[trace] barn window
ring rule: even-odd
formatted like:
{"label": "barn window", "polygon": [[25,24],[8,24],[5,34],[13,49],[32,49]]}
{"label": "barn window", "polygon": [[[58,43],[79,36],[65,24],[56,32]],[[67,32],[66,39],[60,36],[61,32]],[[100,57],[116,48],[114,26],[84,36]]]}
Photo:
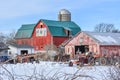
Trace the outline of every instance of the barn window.
{"label": "barn window", "polygon": [[40,28],[44,27],[42,26],[44,25],[40,25]]}
{"label": "barn window", "polygon": [[67,36],[70,37],[72,33],[71,34],[71,29],[69,28],[64,27],[64,30]]}
{"label": "barn window", "polygon": [[70,31],[68,29],[67,34],[69,37],[70,35]]}
{"label": "barn window", "polygon": [[40,23],[40,28],[43,28],[43,23]]}
{"label": "barn window", "polygon": [[67,36],[70,37],[71,37],[71,31],[67,30],[65,31]]}
{"label": "barn window", "polygon": [[45,28],[37,28],[36,31],[36,36],[46,36],[47,34],[47,29]]}

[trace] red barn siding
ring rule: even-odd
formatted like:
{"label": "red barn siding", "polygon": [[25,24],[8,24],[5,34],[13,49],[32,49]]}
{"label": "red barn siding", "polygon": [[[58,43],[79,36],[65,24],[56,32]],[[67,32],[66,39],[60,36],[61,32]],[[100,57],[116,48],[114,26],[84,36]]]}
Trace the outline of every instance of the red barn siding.
{"label": "red barn siding", "polygon": [[100,46],[100,53],[103,54],[119,54],[120,56],[120,46],[112,45],[114,46]]}
{"label": "red barn siding", "polygon": [[[90,46],[89,47],[89,51],[95,53],[99,53],[99,45],[91,38],[87,35],[82,32],[82,33],[77,34],[66,46],[65,44],[65,53],[70,54],[72,58],[73,57],[75,56],[73,56],[75,53],[75,46],[86,45]],[[82,39],[83,42],[79,41]]]}
{"label": "red barn siding", "polygon": [[68,40],[68,37],[53,37],[53,44],[57,46],[58,46],[66,40]]}
{"label": "red barn siding", "polygon": [[[53,38],[50,33],[46,25],[42,22],[41,21],[39,22],[38,23],[35,27],[31,38],[23,39],[16,39],[17,43],[20,44],[27,44],[33,46],[34,46],[35,51],[38,51],[43,50],[43,49],[46,44],[52,44],[52,38]],[[47,30],[47,35],[45,36],[36,36],[36,29],[41,27],[40,24],[42,23],[42,28],[46,28]]]}
{"label": "red barn siding", "polygon": [[[45,26],[47,25],[43,23],[45,22],[39,21],[35,27],[33,33],[32,32],[32,37],[31,38],[23,39],[16,39],[17,43],[20,44],[24,44],[24,43],[29,45],[34,46],[34,48],[36,52],[39,51],[44,50],[44,46],[48,44],[53,44],[57,46],[58,46],[70,37],[64,37],[56,36],[52,36],[47,26]],[[36,36],[36,29],[37,29],[43,27],[41,28],[46,28],[47,31],[47,35],[45,36]],[[42,23],[42,27],[41,25]]]}
{"label": "red barn siding", "polygon": [[[84,32],[80,32],[82,33],[77,34],[74,38],[69,41],[71,42],[68,42],[65,46],[65,53],[70,54],[74,59],[75,51],[75,46],[86,45],[90,46],[89,47],[89,51],[94,53],[97,54],[109,54],[107,55],[111,54],[115,54],[120,55],[120,46],[114,45],[101,45],[91,37],[85,33]],[[83,40],[84,41],[80,42],[81,38]]]}
{"label": "red barn siding", "polygon": [[[33,32],[33,36],[32,37],[34,40],[34,45],[32,46],[35,46],[35,50],[43,50],[44,46],[47,44],[52,44],[52,37],[46,25],[42,22],[40,21],[36,26]],[[42,23],[43,25],[42,24],[42,28],[46,28],[47,30],[47,35],[45,36],[36,36],[36,29],[41,27],[40,24]]]}
{"label": "red barn siding", "polygon": [[30,38],[28,39],[16,39],[16,42],[19,44],[28,44],[33,46],[32,39]]}

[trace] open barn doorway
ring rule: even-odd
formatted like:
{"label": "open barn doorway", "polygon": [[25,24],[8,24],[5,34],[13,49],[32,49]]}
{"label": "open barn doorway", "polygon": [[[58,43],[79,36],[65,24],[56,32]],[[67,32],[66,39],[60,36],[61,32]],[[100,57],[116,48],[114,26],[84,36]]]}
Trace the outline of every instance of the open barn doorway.
{"label": "open barn doorway", "polygon": [[82,45],[78,46],[75,46],[75,54],[81,53],[81,54],[85,53],[89,51],[89,45]]}
{"label": "open barn doorway", "polygon": [[28,54],[28,50],[21,50],[21,55],[27,55]]}

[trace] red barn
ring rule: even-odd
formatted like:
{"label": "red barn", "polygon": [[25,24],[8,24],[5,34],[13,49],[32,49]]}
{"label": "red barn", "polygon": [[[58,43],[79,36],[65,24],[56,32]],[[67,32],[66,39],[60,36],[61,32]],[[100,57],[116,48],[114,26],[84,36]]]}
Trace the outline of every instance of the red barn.
{"label": "red barn", "polygon": [[68,11],[64,9],[60,11],[59,16],[59,21],[49,20],[41,19],[41,20],[36,23],[38,24],[28,24],[22,25],[22,27],[18,30],[16,35],[15,38],[17,43],[20,44],[27,44],[33,46],[36,52],[43,51],[44,51],[44,46],[48,44],[53,44],[57,46],[61,45],[61,43],[62,43],[66,40],[67,40],[72,36],[76,35],[79,31],[81,31],[80,27],[77,24],[70,20],[71,19],[70,12],[68,12]]}
{"label": "red barn", "polygon": [[93,52],[95,54],[119,54],[120,56],[120,33],[101,33],[93,32],[89,32],[85,31],[87,32],[80,32],[75,36],[73,38],[62,44],[63,45],[65,46],[65,53],[70,54],[73,59],[74,57],[74,55],[79,52],[84,53],[88,50],[89,52]]}

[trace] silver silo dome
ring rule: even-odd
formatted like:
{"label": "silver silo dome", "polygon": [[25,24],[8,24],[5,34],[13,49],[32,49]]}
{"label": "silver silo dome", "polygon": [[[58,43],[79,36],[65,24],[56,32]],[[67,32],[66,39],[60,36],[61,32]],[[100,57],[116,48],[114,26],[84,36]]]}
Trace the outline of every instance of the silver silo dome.
{"label": "silver silo dome", "polygon": [[71,14],[68,10],[64,9],[61,9],[59,12],[58,16],[58,20],[61,21],[71,21]]}

